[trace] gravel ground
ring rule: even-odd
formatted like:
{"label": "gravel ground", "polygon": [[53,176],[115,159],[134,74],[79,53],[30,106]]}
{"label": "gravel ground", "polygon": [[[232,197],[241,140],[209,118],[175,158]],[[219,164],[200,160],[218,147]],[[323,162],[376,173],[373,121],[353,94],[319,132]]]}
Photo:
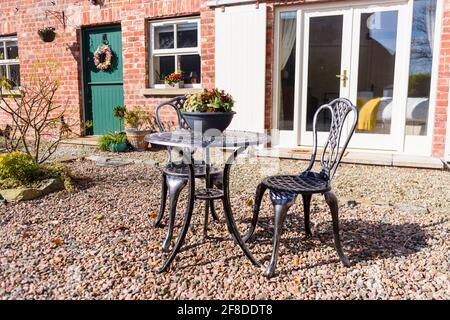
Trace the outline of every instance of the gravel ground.
{"label": "gravel ground", "polygon": [[[15,204],[0,205],[0,299],[42,299],[172,299],[176,298],[205,299],[450,299],[450,188],[448,171],[353,165],[342,165],[332,183],[341,202],[340,212],[343,246],[351,262],[351,268],[341,266],[334,250],[330,218],[326,205],[319,195],[312,199],[313,239],[304,239],[302,210],[300,200],[291,208],[283,235],[276,277],[268,280],[248,262],[228,236],[224,221],[211,224],[207,241],[202,238],[202,204],[197,202],[192,225],[183,250],[176,258],[170,271],[159,275],[153,273],[162,263],[165,255],[158,249],[166,228],[153,228],[151,222],[159,207],[160,172],[158,167],[139,164],[133,164],[121,167],[100,167],[89,161],[75,161],[69,165],[78,178],[74,193],[59,192],[37,200]],[[305,168],[306,162],[300,161],[264,159],[244,163],[244,158],[232,170],[232,204],[240,229],[244,231],[251,215],[251,201],[255,187],[263,176],[277,172],[298,172]],[[266,196],[262,206],[262,218],[254,240],[249,245],[251,252],[266,265],[271,251],[271,203]],[[156,152],[126,153],[120,157],[165,160],[164,151]],[[58,156],[81,155],[72,148],[61,151]],[[347,200],[356,200],[357,206],[347,206]],[[181,199],[179,213],[183,212],[185,202]],[[219,215],[223,216],[222,209],[218,206]],[[182,217],[178,214],[178,228]]]}

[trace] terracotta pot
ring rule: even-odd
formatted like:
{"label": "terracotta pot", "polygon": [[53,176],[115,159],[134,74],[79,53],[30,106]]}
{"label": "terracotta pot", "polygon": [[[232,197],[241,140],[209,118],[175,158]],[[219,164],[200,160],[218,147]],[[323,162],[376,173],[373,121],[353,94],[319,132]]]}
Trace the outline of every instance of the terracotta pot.
{"label": "terracotta pot", "polygon": [[126,134],[129,142],[133,148],[134,149],[140,151],[146,150],[149,146],[149,143],[144,140],[145,136],[153,132],[152,131],[152,130],[147,129],[143,129],[127,128],[129,129],[125,129]]}

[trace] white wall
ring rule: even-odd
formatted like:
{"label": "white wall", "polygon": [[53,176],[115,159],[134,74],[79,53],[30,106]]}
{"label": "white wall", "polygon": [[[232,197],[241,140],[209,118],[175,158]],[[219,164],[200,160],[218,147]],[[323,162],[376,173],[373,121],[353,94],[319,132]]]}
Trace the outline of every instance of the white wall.
{"label": "white wall", "polygon": [[265,94],[266,30],[266,5],[260,3],[258,7],[253,4],[225,8],[224,12],[220,7],[215,10],[215,84],[217,88],[226,90],[234,97],[236,114],[229,129],[264,132]]}

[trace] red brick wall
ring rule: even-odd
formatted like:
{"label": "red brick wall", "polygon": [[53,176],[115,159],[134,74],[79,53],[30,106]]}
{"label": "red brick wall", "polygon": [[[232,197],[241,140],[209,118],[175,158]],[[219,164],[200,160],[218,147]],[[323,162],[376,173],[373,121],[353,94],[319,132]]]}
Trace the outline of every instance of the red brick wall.
{"label": "red brick wall", "polygon": [[[89,0],[56,0],[54,7],[49,0],[0,0],[0,35],[17,34],[19,45],[19,52],[22,83],[26,84],[26,80],[31,74],[33,61],[51,57],[59,61],[62,67],[59,73],[61,80],[61,88],[57,97],[57,102],[68,101],[68,112],[73,119],[80,120],[82,112],[82,87],[80,41],[81,35],[80,28],[88,26],[116,23],[120,23],[122,27],[124,95],[125,105],[141,105],[152,108],[158,103],[168,97],[150,97],[142,95],[142,90],[148,86],[148,76],[147,19],[154,19],[190,15],[197,15],[201,16],[202,46],[202,81],[206,87],[214,86],[214,11],[206,8],[201,0],[103,0],[103,6],[90,5]],[[53,43],[42,43],[37,33],[37,29],[46,25],[56,27],[57,36]],[[66,18],[66,28],[51,14],[46,14],[46,10],[58,13],[64,11]],[[4,122],[4,115],[0,115],[0,123]]]}
{"label": "red brick wall", "polygon": [[449,103],[448,98],[450,74],[450,0],[444,0],[444,15],[442,23],[441,46],[438,80],[437,91],[434,125],[432,152],[432,156],[443,156],[445,151],[446,133],[448,110]]}

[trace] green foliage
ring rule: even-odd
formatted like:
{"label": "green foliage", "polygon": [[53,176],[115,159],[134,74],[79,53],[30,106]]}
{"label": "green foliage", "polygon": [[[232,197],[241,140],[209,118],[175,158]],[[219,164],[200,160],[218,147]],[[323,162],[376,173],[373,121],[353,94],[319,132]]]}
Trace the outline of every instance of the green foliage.
{"label": "green foliage", "polygon": [[231,112],[234,105],[234,101],[231,95],[226,93],[223,90],[213,89],[208,90],[206,88],[203,92],[187,95],[187,99],[183,107],[183,111],[188,112]]}
{"label": "green foliage", "polygon": [[19,151],[15,151],[11,153],[6,153],[0,156],[0,175],[1,179],[8,179],[19,182],[28,183],[38,179],[41,174],[41,169],[38,163],[29,155],[25,153]]}
{"label": "green foliage", "polygon": [[430,93],[431,74],[427,73],[429,74],[415,74],[410,76],[409,79],[409,83],[408,96],[411,97],[428,97]]}
{"label": "green foliage", "polygon": [[114,117],[120,120],[123,120],[125,116],[126,108],[127,107],[120,105],[118,105],[114,107],[113,110]]}
{"label": "green foliage", "polygon": [[60,178],[64,183],[65,189],[72,192],[73,188],[72,178],[68,169],[64,165],[55,163],[49,164],[40,164],[35,161],[31,155],[18,151],[11,152],[0,155],[0,188],[33,187],[39,186],[43,180],[54,178]]}
{"label": "green foliage", "polygon": [[98,142],[98,146],[101,151],[108,151],[109,149],[109,145],[113,143],[120,143],[127,142],[127,138],[125,133],[119,132],[110,132],[103,135]]}

